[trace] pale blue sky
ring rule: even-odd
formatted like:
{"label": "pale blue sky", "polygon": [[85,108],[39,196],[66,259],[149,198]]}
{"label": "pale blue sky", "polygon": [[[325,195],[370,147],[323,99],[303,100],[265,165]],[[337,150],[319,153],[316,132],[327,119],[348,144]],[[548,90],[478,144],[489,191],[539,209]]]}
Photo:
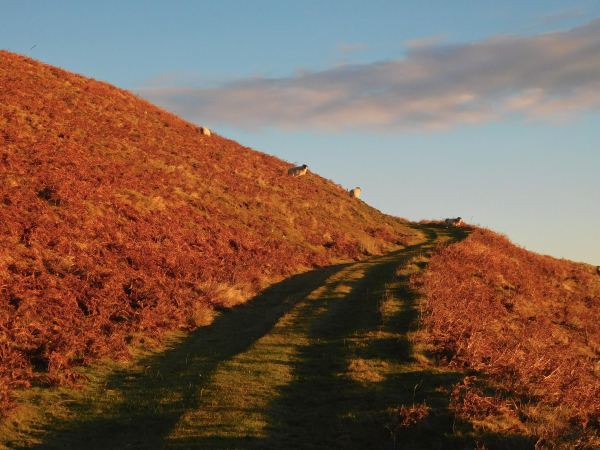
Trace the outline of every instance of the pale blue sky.
{"label": "pale blue sky", "polygon": [[160,2],[0,1],[0,47],[130,90],[193,122],[214,128],[217,132],[252,148],[301,164],[347,188],[362,187],[361,199],[384,212],[414,220],[459,217],[506,234],[516,243],[537,252],[599,265],[600,253],[600,1],[324,1],[280,1]]}

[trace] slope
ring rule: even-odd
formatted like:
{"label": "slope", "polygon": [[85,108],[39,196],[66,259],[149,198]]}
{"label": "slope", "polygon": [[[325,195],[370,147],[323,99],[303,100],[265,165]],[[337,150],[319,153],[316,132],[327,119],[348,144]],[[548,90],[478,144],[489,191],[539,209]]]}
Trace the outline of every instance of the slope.
{"label": "slope", "polygon": [[474,421],[482,431],[515,432],[539,438],[536,448],[600,448],[600,273],[590,265],[540,255],[514,245],[505,237],[484,229],[476,229],[465,241],[441,249],[433,255],[426,271],[413,280],[413,286],[419,286],[426,296],[425,324],[428,332],[430,349],[443,365],[470,372],[468,377],[455,387],[453,394],[454,406],[459,416]]}
{"label": "slope", "polygon": [[0,278],[2,285],[0,296],[0,411],[6,412],[10,406],[10,389],[29,386],[32,382],[53,385],[76,382],[83,376],[74,368],[104,356],[128,358],[130,348],[173,328],[191,329],[211,322],[213,309],[240,304],[265,287],[295,273],[347,259],[359,258],[407,243],[419,234],[404,221],[384,214],[350,197],[342,187],[311,173],[300,179],[286,176],[290,164],[217,135],[203,136],[197,127],[125,91],[9,52],[0,50]]}

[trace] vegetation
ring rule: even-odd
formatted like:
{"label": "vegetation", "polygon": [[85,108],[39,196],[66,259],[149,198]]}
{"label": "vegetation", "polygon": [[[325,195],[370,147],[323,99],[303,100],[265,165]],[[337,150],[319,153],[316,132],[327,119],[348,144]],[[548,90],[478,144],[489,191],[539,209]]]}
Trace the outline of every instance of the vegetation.
{"label": "vegetation", "polygon": [[269,285],[297,273],[343,260],[359,259],[406,244],[419,234],[402,220],[384,215],[360,201],[350,199],[345,189],[311,172],[300,179],[286,176],[290,164],[217,135],[203,136],[198,128],[125,91],[109,85],[55,68],[16,54],[0,51],[0,290],[0,414],[6,415],[12,406],[11,390],[38,384],[53,386],[78,383],[85,377],[77,367],[105,357],[129,359],[132,346],[147,345],[168,330],[190,330],[212,322],[213,310],[242,303]]}
{"label": "vegetation", "polygon": [[426,271],[412,279],[413,287],[421,288],[426,296],[424,315],[430,349],[443,365],[469,373],[454,389],[452,395],[454,408],[459,416],[475,421],[482,429],[497,432],[509,431],[540,438],[536,448],[598,448],[600,444],[600,279],[595,267],[540,255],[515,246],[505,237],[484,229],[477,229],[466,240],[453,245],[440,247],[433,255]]}
{"label": "vegetation", "polygon": [[[454,434],[454,413],[448,409],[450,392],[462,375],[432,365],[413,344],[420,302],[407,286],[410,275],[426,266],[426,254],[440,240],[461,236],[462,231],[428,230],[429,239],[421,244],[367,260],[331,266],[297,275],[269,287],[250,302],[219,313],[212,325],[166,340],[162,351],[149,351],[128,363],[109,362],[82,369],[91,380],[79,390],[57,388],[50,390],[37,387],[17,393],[22,407],[10,415],[9,426],[0,429],[0,441],[12,448],[76,449],[132,448],[273,449],[288,448],[353,449],[436,448],[453,449],[476,448],[476,436]],[[522,443],[525,439],[505,434],[502,442]]]}

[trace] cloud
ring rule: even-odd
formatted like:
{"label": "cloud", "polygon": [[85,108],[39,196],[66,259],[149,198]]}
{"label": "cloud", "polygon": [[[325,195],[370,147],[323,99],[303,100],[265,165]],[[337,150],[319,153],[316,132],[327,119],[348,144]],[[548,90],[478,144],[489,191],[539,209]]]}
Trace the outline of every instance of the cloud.
{"label": "cloud", "polygon": [[338,50],[344,52],[355,52],[368,50],[370,48],[369,46],[365,44],[360,43],[358,44],[341,44],[338,46]]}
{"label": "cloud", "polygon": [[137,93],[161,106],[197,123],[234,126],[249,130],[272,127],[284,130],[316,129],[332,131],[357,130],[378,133],[400,133],[444,129],[463,124],[478,124],[505,120],[562,119],[571,115],[600,109],[600,19],[566,31],[548,33],[530,37],[502,35],[471,44],[450,45],[430,44],[408,45],[405,59],[362,64],[349,64],[318,72],[300,72],[284,78],[252,77],[204,87],[187,86],[169,87],[159,86],[137,89]]}
{"label": "cloud", "polygon": [[142,84],[148,86],[157,86],[168,85],[174,81],[179,80],[183,77],[182,73],[175,71],[170,71],[153,77],[144,81]]}
{"label": "cloud", "polygon": [[546,24],[553,24],[570,20],[579,18],[588,14],[583,9],[570,8],[553,12],[546,14],[541,17],[541,23]]}
{"label": "cloud", "polygon": [[163,73],[147,79],[140,83],[142,87],[156,87],[179,86],[194,85],[201,84],[205,86],[212,85],[218,85],[222,83],[222,79],[220,81],[214,77],[210,78],[204,76],[200,76],[196,73],[192,72],[168,71],[170,72]]}
{"label": "cloud", "polygon": [[423,38],[409,40],[404,43],[405,47],[410,50],[416,50],[433,46],[440,43],[448,38],[450,34],[444,33],[445,34],[440,34]]}

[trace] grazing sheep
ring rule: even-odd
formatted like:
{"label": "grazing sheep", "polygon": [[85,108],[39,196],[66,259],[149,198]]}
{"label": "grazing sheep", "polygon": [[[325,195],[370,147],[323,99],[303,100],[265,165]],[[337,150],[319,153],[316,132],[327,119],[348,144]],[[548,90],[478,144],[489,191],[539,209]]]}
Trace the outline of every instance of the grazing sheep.
{"label": "grazing sheep", "polygon": [[360,194],[361,190],[361,188],[359,187],[356,188],[349,191],[349,194],[351,198],[358,198]]}
{"label": "grazing sheep", "polygon": [[211,134],[210,130],[206,127],[202,127],[204,126],[200,127],[200,132],[202,135],[211,136]]}
{"label": "grazing sheep", "polygon": [[288,171],[288,174],[297,177],[299,177],[306,174],[308,167],[305,163],[304,165],[297,167],[290,168]]}
{"label": "grazing sheep", "polygon": [[460,226],[463,222],[461,217],[460,217],[452,219],[453,218],[450,218],[446,219],[445,222],[446,227],[448,228],[456,226]]}

